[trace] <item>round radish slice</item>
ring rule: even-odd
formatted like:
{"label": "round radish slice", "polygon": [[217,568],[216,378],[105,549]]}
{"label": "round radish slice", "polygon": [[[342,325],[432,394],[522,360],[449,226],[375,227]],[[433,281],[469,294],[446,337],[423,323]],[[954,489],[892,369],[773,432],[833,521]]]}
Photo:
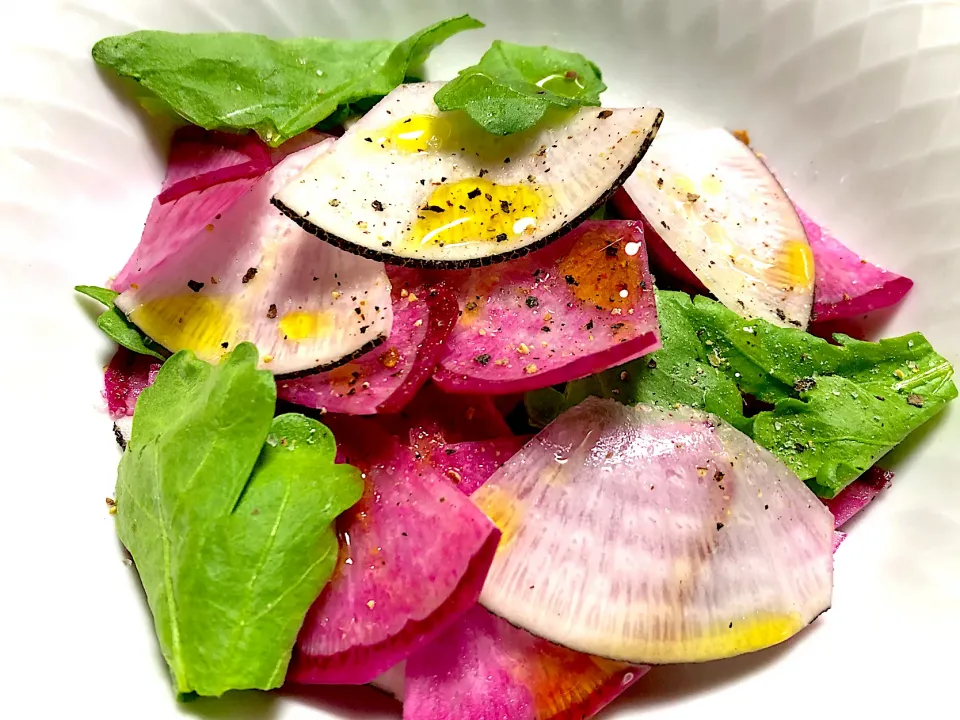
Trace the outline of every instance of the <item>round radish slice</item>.
{"label": "round radish slice", "polygon": [[806,327],[810,319],[814,285],[814,259],[802,223],[786,193],[766,166],[749,148],[724,129],[711,129],[659,137],[642,163],[623,186],[634,204],[671,250],[719,301],[747,318],[760,318],[782,326]]}
{"label": "round radish slice", "polygon": [[370,681],[431,640],[475,603],[499,539],[499,532],[461,493],[429,466],[415,463],[411,453],[372,421],[339,416],[330,423],[338,442],[339,458],[362,469],[366,485],[362,500],[338,519],[342,553],[333,577],[306,616],[287,678],[293,682],[321,684],[362,684]]}
{"label": "round radish slice", "polygon": [[575,652],[548,642],[517,628],[476,605],[434,642],[411,656],[407,662],[404,693],[404,720],[472,720],[489,718],[499,720],[558,720],[571,718],[586,719],[594,715],[642,676],[650,668],[630,666]]}
{"label": "round radish slice", "polygon": [[144,333],[172,352],[187,348],[205,361],[214,362],[245,340],[257,345],[261,367],[281,376],[330,368],[377,345],[387,336],[393,319],[389,285],[383,266],[317,242],[271,207],[268,198],[313,159],[329,150],[333,139],[290,154],[230,208],[140,277],[114,301]]}
{"label": "round radish slice", "polygon": [[501,528],[502,540],[481,596],[481,604],[513,624],[571,649],[622,661],[651,664],[706,661],[758,650],[788,639],[831,605],[833,516],[785,465],[738,431],[713,416],[687,409],[672,411],[591,398],[560,416],[470,497]]}
{"label": "round radish slice", "polygon": [[629,221],[594,221],[586,223],[549,247],[513,262],[492,268],[444,274],[459,294],[461,316],[445,345],[434,380],[441,387],[450,392],[502,394],[529,391],[590,375],[658,349],[660,345],[652,278],[649,272],[640,224]]}
{"label": "round radish slice", "polygon": [[381,346],[357,359],[330,371],[278,382],[278,398],[326,412],[359,415],[398,412],[409,402],[432,374],[444,342],[457,319],[458,310],[455,295],[442,283],[428,283],[418,271],[392,267],[387,270],[392,286],[393,322],[389,337]]}
{"label": "round radish slice", "polygon": [[432,99],[442,83],[401,84],[345,133],[332,152],[311,164],[301,175],[276,194],[274,203],[311,233],[348,251],[395,264],[451,268],[487,265],[515,258],[550,242],[584,220],[624,181],[649,146],[663,117],[657,108],[603,109],[591,107],[556,115],[529,131],[505,137],[488,134],[461,112],[441,113]]}

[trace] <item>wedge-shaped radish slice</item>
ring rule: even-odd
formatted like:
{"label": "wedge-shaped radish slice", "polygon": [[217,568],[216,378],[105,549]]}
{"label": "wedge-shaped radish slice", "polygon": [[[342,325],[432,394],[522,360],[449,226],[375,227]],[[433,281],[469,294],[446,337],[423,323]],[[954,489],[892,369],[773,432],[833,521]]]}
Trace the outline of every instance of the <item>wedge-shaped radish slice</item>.
{"label": "wedge-shaped radish slice", "polygon": [[834,237],[830,232],[815,222],[799,208],[797,209],[815,258],[816,278],[814,298],[813,321],[829,321],[854,317],[897,304],[913,286],[912,280],[883,269],[864,260]]}
{"label": "wedge-shaped radish slice", "polygon": [[415,463],[411,452],[372,421],[339,416],[330,423],[338,442],[339,457],[363,470],[367,488],[361,501],[337,521],[341,539],[341,558],[333,577],[306,617],[287,679],[298,683],[366,684],[431,640],[476,602],[499,538],[499,531],[461,493],[429,466]]}
{"label": "wedge-shaped radish slice", "polygon": [[161,367],[161,363],[151,357],[132,352],[124,348],[119,348],[106,369],[104,375],[105,398],[110,416],[115,419],[133,415],[137,399],[142,390],[152,384]]}
{"label": "wedge-shaped radish slice", "polygon": [[393,322],[389,337],[381,346],[357,359],[330,371],[278,382],[278,397],[287,401],[328,412],[361,415],[398,412],[409,402],[432,374],[444,343],[458,316],[457,298],[445,284],[429,282],[419,271],[389,266],[388,273],[392,286]]}
{"label": "wedge-shaped radish slice", "polygon": [[470,495],[480,487],[515,454],[529,440],[531,436],[506,436],[500,438],[440,445],[432,449],[427,460],[459,489],[464,495]]}
{"label": "wedge-shaped radish slice", "polygon": [[292,154],[266,175],[232,207],[147,272],[117,298],[115,304],[152,339],[172,351],[188,348],[202,359],[213,363],[243,340],[256,344],[262,367],[280,375],[308,372],[335,366],[378,345],[389,332],[392,320],[391,288],[382,265],[317,242],[270,206],[269,197],[312,160],[330,149],[332,139]]}
{"label": "wedge-shaped radish slice", "polygon": [[652,277],[648,269],[641,225],[630,221],[589,221],[548,247],[516,261],[496,267],[444,274],[459,294],[461,317],[445,344],[434,379],[439,386],[450,392],[502,394],[528,391],[587,376],[660,348]]}
{"label": "wedge-shaped radish slice", "polygon": [[635,667],[575,652],[534,636],[475,606],[436,640],[410,657],[407,661],[404,694],[404,720],[472,720],[489,718],[499,720],[558,720],[590,718],[642,676],[649,668],[645,666]]}
{"label": "wedge-shaped radish slice", "polygon": [[698,662],[737,655],[773,645],[791,637],[831,605],[833,516],[784,464],[732,427],[714,417],[687,408],[670,411],[591,398],[560,416],[470,497],[502,529],[502,541],[481,596],[481,604],[515,625],[569,648],[617,660],[638,663]]}
{"label": "wedge-shaped radish slice", "polygon": [[318,159],[274,197],[277,206],[318,237],[357,254],[396,264],[451,268],[482,266],[514,258],[547,244],[580,223],[621,184],[647,150],[663,117],[657,108],[605,109],[591,107],[556,115],[526,133],[502,137],[486,133],[461,112],[441,113],[432,100],[441,83],[404,84],[393,91],[344,134],[331,153]]}
{"label": "wedge-shaped radish slice", "polygon": [[878,495],[884,490],[890,487],[893,473],[878,467],[874,466],[843,490],[835,498],[822,500],[834,516],[836,528],[840,528],[862,510]]}
{"label": "wedge-shaped radish slice", "polygon": [[745,145],[724,129],[707,130],[660,136],[634,174],[625,182],[623,187],[641,213],[684,264],[721,302],[745,317],[763,319],[779,325],[805,328],[809,322],[813,299],[814,261],[801,221],[787,195],[763,162]]}

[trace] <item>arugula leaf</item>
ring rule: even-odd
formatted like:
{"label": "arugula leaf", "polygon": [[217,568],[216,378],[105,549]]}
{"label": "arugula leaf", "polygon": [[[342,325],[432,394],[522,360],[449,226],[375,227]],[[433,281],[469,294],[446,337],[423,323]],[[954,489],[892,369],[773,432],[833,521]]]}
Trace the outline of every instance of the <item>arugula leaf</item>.
{"label": "arugula leaf", "polygon": [[499,135],[521,132],[536,125],[551,107],[568,108],[600,104],[599,95],[605,88],[599,68],[581,54],[563,51],[545,46],[535,47],[495,41],[477,64],[460,71],[458,77],[443,86],[435,95],[435,102],[441,110],[463,110],[488,132]]}
{"label": "arugula leaf", "polygon": [[251,343],[242,343],[218,367],[203,363],[188,351],[178,352],[164,364],[154,384],[142,392],[134,415],[132,435],[120,464],[116,494],[118,535],[135,560],[152,612],[161,650],[171,670],[178,693],[218,696],[230,689],[269,689],[281,686],[302,619],[333,571],[339,547],[333,525],[335,517],[359,500],[363,487],[358,470],[346,465],[334,465],[335,442],[322,424],[298,414],[273,416],[277,392],[270,372],[256,370],[257,350]]}
{"label": "arugula leaf", "polygon": [[[541,421],[579,402],[587,393],[613,398],[629,404],[644,402],[668,406],[681,402],[719,415],[774,453],[823,497],[833,497],[917,427],[929,420],[957,395],[952,368],[919,333],[869,343],[836,334],[836,346],[799,330],[778,327],[760,320],[748,321],[713,300],[658,290],[657,303],[664,348],[656,353],[586,380],[568,384],[562,399],[546,394],[527,398],[528,412]],[[749,394],[775,407],[752,418],[744,417],[741,393]]]}
{"label": "arugula leaf", "polygon": [[161,348],[143,334],[141,330],[128,319],[123,312],[114,306],[114,302],[119,293],[112,290],[95,286],[80,285],[73,288],[78,292],[94,299],[109,308],[97,318],[97,325],[104,333],[118,344],[134,352],[154,357],[162,361],[166,359],[165,355],[161,353]]}
{"label": "arugula leaf", "polygon": [[242,33],[181,34],[157,31],[143,31],[101,39],[93,48],[93,59],[123,76],[134,78],[191,123],[207,129],[254,130],[272,147],[314,126],[344,106],[388,94],[441,43],[461,31],[483,27],[480,22],[466,14],[427,27],[399,43],[383,40],[364,41],[312,38],[273,40],[261,35]]}

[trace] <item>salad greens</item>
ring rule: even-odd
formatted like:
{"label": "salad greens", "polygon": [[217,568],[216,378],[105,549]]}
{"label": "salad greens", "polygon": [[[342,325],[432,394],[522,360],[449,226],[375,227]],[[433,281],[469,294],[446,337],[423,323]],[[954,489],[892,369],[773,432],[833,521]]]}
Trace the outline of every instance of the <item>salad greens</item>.
{"label": "salad greens", "polygon": [[115,291],[95,286],[80,285],[75,287],[75,291],[85,295],[105,305],[108,309],[97,318],[97,325],[104,333],[118,344],[136,353],[152,356],[162,361],[165,360],[165,355],[161,354],[161,348],[143,334],[139,328],[129,321],[123,312],[114,306],[114,301],[119,294]]}
{"label": "salad greens", "polygon": [[582,55],[545,46],[535,47],[495,41],[477,64],[460,71],[459,76],[445,85],[435,94],[435,101],[440,110],[463,110],[489,133],[505,135],[527,130],[539,122],[550,108],[570,108],[600,105],[599,95],[605,88],[599,68]]}
{"label": "salad greens", "polygon": [[438,22],[398,43],[385,40],[364,41],[312,38],[273,40],[261,35],[242,33],[181,34],[156,31],[142,31],[102,39],[93,48],[94,61],[138,82],[188,121],[203,128],[240,131],[252,129],[270,146],[276,146],[325,120],[340,108],[389,93],[422,64],[435,47],[459,32],[484,26],[468,14]]}
{"label": "salad greens", "polygon": [[244,342],[215,367],[198,360],[188,351],[178,352],[165,363],[152,386],[143,391],[138,402],[131,437],[120,464],[116,489],[117,533],[135,560],[153,614],[160,645],[179,693],[218,696],[230,689],[269,689],[281,686],[304,615],[332,574],[339,548],[332,521],[361,498],[363,486],[359,471],[347,465],[334,465],[335,443],[329,431],[317,421],[293,413],[273,418],[277,391],[271,373],[258,370],[256,347]]}
{"label": "salad greens", "polygon": [[[611,397],[627,404],[646,403],[668,406],[681,403],[716,413],[777,455],[822,497],[832,497],[957,396],[952,367],[919,332],[871,343],[836,334],[836,345],[799,330],[779,327],[761,320],[745,320],[719,303],[703,297],[689,298],[685,293],[658,291],[657,304],[664,348],[650,356],[567,385],[563,394],[551,388],[528,394],[526,401],[531,420],[541,425],[589,395]],[[742,392],[774,407],[746,418]]]}

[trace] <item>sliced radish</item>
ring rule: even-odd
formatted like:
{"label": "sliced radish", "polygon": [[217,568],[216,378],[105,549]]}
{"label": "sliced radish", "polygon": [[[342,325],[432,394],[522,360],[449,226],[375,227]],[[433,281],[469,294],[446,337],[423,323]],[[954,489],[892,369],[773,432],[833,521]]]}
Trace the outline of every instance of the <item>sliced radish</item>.
{"label": "sliced radish", "polygon": [[436,640],[410,657],[407,661],[404,694],[404,720],[538,720],[585,719],[591,717],[642,676],[650,668],[629,666],[569,650],[532,635],[491,614],[479,606],[475,606]]}
{"label": "sliced radish", "polygon": [[768,168],[749,148],[724,129],[708,130],[661,136],[623,187],[633,202],[660,237],[704,286],[728,307],[746,317],[764,319],[777,325],[807,327],[813,302],[814,260],[801,221],[785,192]]}
{"label": "sliced radish", "polygon": [[633,663],[696,662],[732,656],[771,646],[792,636],[829,607],[831,601],[833,517],[804,484],[774,456],[716,417],[684,408],[673,411],[589,398],[554,421],[470,497],[502,529],[502,540],[480,599],[483,605],[512,624],[571,649]]}
{"label": "sliced radish", "polygon": [[428,457],[429,463],[434,467],[466,495],[470,495],[481,486],[515,454],[519,451],[531,436],[506,436],[494,439],[440,445],[432,449]]}
{"label": "sliced radish", "polygon": [[114,419],[132,416],[140,393],[146,387],[152,384],[162,364],[152,357],[132,352],[124,348],[119,348],[106,369],[104,374],[105,396],[110,416]]}
{"label": "sliced radish", "polygon": [[660,347],[652,278],[648,270],[641,226],[631,221],[589,221],[545,249],[498,267],[443,274],[458,291],[461,317],[446,343],[433,380],[448,392],[501,394],[523,392],[577,379],[638,357]]}
{"label": "sliced radish", "polygon": [[405,676],[406,660],[394,666],[385,672],[373,679],[370,684],[383,692],[402,702],[405,690]]}
{"label": "sliced radish", "polygon": [[451,290],[442,283],[431,283],[417,270],[389,267],[388,272],[392,287],[393,319],[390,335],[380,347],[334,370],[278,382],[278,396],[283,400],[329,412],[359,415],[398,412],[409,402],[432,374],[444,342],[457,319],[457,301]]}
{"label": "sliced radish", "polygon": [[116,299],[116,304],[144,333],[169,350],[191,349],[202,359],[213,363],[243,341],[253,342],[259,351],[261,367],[282,375],[327,369],[375,346],[388,334],[392,320],[390,285],[382,266],[317,242],[268,205],[271,194],[301,170],[311,160],[329,150],[334,141],[329,140],[291,154],[265,176],[233,206],[149,270]]}
{"label": "sliced radish", "polygon": [[367,683],[427,643],[475,603],[499,539],[499,532],[463,495],[430,467],[415,463],[410,452],[374,422],[340,416],[331,422],[342,460],[362,469],[367,487],[361,501],[337,521],[341,540],[341,558],[333,577],[308,614],[300,634],[288,678],[295,683]]}
{"label": "sliced radish", "polygon": [[878,467],[874,466],[845,488],[834,498],[821,500],[834,515],[836,528],[840,528],[859,512],[884,490],[890,487],[893,473]]}
{"label": "sliced radish", "polygon": [[589,217],[635,167],[656,134],[663,115],[659,108],[606,109],[587,107],[571,113],[560,113],[529,131],[505,137],[488,134],[461,113],[440,113],[432,98],[442,83],[419,83],[400,85],[346,132],[329,155],[320,158],[274,197],[277,206],[316,236],[359,255],[397,264],[449,268],[488,265],[514,258],[549,243]]}
{"label": "sliced radish", "polygon": [[912,280],[883,269],[866,261],[845,246],[827,230],[815,222],[799,208],[797,209],[815,258],[816,278],[814,298],[813,321],[829,321],[850,318],[897,304],[913,286]]}

